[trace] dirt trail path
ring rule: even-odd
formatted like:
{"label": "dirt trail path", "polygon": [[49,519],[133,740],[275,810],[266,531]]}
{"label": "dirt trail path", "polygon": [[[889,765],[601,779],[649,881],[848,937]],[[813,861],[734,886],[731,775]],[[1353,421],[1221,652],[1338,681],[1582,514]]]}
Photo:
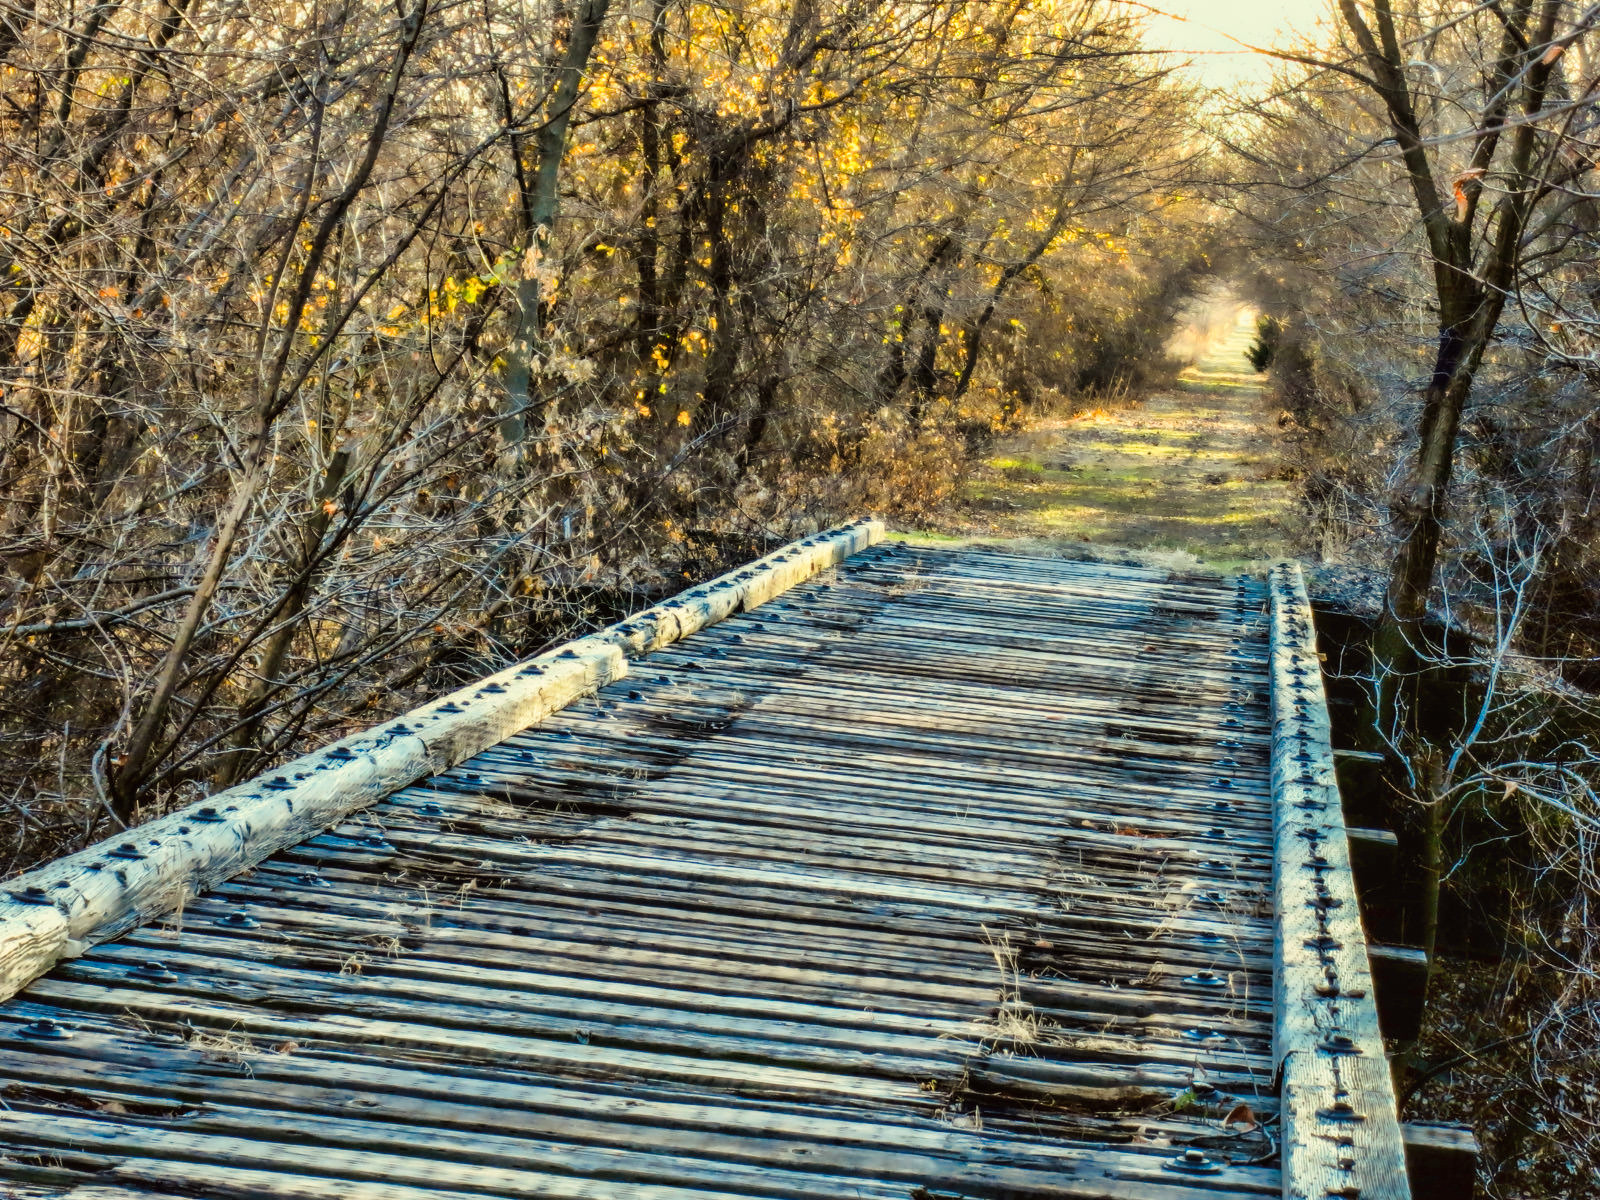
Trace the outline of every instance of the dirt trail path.
{"label": "dirt trail path", "polygon": [[983,468],[968,481],[950,512],[929,533],[933,538],[1015,539],[1175,552],[1223,569],[1289,552],[1289,537],[1283,525],[1291,513],[1292,487],[1281,479],[1274,425],[1264,399],[1261,376],[1252,373],[1244,353],[1252,337],[1251,314],[1242,308],[1170,390],[1126,408],[1046,420],[1027,432],[1003,439]]}

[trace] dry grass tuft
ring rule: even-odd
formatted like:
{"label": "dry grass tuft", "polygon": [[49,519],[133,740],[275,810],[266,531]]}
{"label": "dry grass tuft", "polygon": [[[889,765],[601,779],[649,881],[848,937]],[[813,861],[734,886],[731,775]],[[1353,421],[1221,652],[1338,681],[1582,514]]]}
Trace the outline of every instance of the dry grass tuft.
{"label": "dry grass tuft", "polygon": [[1041,1040],[1043,1022],[1033,1007],[1022,995],[1022,976],[1019,965],[1020,951],[1012,942],[1010,931],[1002,931],[997,935],[986,926],[980,925],[981,934],[1001,976],[999,1002],[993,1014],[977,1022],[980,1042],[987,1041],[1014,1050],[1030,1048]]}

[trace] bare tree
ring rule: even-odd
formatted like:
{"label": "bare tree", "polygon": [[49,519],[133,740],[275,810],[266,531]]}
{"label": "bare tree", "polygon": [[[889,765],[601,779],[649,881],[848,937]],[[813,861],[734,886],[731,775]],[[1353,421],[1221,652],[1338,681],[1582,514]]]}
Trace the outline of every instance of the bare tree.
{"label": "bare tree", "polygon": [[[674,588],[738,555],[869,505],[911,513],[950,491],[987,434],[1043,394],[1076,388],[1090,359],[1120,369],[1161,336],[1163,297],[1196,274],[1198,232],[1170,197],[1164,155],[1180,139],[1148,115],[1185,110],[1189,98],[1139,56],[1136,25],[1106,0],[1016,4],[530,0],[309,9],[275,0],[239,7],[194,0],[130,0],[85,8],[42,0],[0,14],[8,102],[0,112],[0,764],[17,826],[8,865],[80,842],[104,826],[235,781],[277,759]],[[896,309],[949,298],[913,335]],[[885,393],[877,385],[900,354],[912,368]],[[951,253],[924,271],[931,245],[946,235]],[[1130,341],[1082,334],[1116,325]]]}

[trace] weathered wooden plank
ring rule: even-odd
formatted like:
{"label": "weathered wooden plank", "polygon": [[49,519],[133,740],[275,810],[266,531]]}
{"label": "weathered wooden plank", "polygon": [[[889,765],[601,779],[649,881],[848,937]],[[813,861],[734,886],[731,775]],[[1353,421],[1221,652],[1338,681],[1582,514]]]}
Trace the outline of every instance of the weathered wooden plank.
{"label": "weathered wooden plank", "polygon": [[1472,1200],[1477,1193],[1477,1167],[1481,1149],[1472,1128],[1463,1124],[1409,1122],[1402,1127],[1407,1163],[1414,1200]]}
{"label": "weathered wooden plank", "polygon": [[[308,969],[280,960],[256,957],[236,961],[216,954],[167,953],[161,961],[174,980],[144,989],[175,1005],[216,996],[243,1003],[270,997],[273,1006],[308,1016],[327,1012],[432,1023],[446,1030],[490,1021],[504,1033],[562,1039],[583,1031],[591,1043],[679,1051],[692,1044],[705,1054],[765,1055],[772,1061],[841,1061],[839,1053],[874,1055],[869,1071],[892,1070],[908,1055],[922,1054],[928,1063],[970,1051],[985,1031],[981,1015],[998,1000],[1000,979],[979,1002],[906,1017],[876,996],[854,1009],[801,1004],[791,1000],[669,987],[659,980],[646,985],[527,972],[474,970],[437,961],[407,968],[380,955],[357,975],[341,977],[337,968]],[[1135,1031],[1068,1036],[1049,1031],[1032,1050],[1044,1060],[1068,1056],[1076,1062],[1120,1062],[1168,1074],[1169,1082],[1186,1078],[1198,1054],[1173,1028],[1165,1038]],[[119,997],[148,960],[137,953],[124,958],[84,960],[57,975],[68,983],[98,984]],[[1237,1086],[1247,1085],[1252,1064],[1221,1047],[1200,1047],[1214,1077],[1237,1076]],[[51,984],[38,988],[36,999],[87,1005]]]}
{"label": "weathered wooden plank", "polygon": [[[747,1056],[711,1057],[702,1040],[672,1035],[646,1036],[646,1031],[616,1047],[578,1039],[583,1022],[575,1016],[565,1037],[541,1036],[536,1032],[499,1033],[476,1014],[477,1028],[331,1012],[296,1013],[249,1001],[168,997],[132,986],[117,989],[48,981],[39,983],[41,1004],[70,1005],[80,1023],[93,1017],[103,1026],[124,1012],[135,1012],[141,1020],[200,1030],[273,1044],[293,1043],[356,1048],[378,1045],[395,1054],[438,1054],[454,1061],[603,1079],[650,1079],[757,1095],[782,1095],[832,1103],[851,1098],[891,1103],[915,1091],[915,1081],[937,1071],[959,1073],[966,1054],[951,1045],[939,1059],[884,1058],[877,1061],[752,1041]],[[19,1014],[32,1016],[31,1002],[18,1007]]]}
{"label": "weathered wooden plank", "polygon": [[507,670],[391,721],[296,760],[265,779],[255,779],[14,880],[0,899],[0,1001],[11,995],[55,962],[181,905],[185,899],[418,779],[462,761],[626,672],[628,658],[659,649],[733,613],[755,607],[883,537],[882,522],[861,521],[795,544],[610,627]]}
{"label": "weathered wooden plank", "polygon": [[585,1120],[641,1144],[651,1144],[653,1130],[750,1139],[752,1128],[760,1128],[762,1139],[863,1148],[879,1147],[947,1158],[984,1159],[1002,1154],[1014,1165],[1046,1170],[1093,1161],[1094,1149],[1043,1139],[988,1141],[948,1124],[925,1120],[913,1107],[800,1107],[735,1096],[714,1096],[520,1075],[510,1079],[433,1063],[383,1062],[297,1047],[292,1053],[259,1052],[245,1055],[248,1072],[207,1061],[201,1052],[180,1046],[153,1049],[132,1044],[127,1039],[87,1033],[72,1043],[15,1055],[16,1077],[7,1090],[15,1097],[33,1083],[56,1083],[73,1091],[167,1096],[170,1110],[214,1100],[271,1111],[322,1111],[467,1129],[491,1128],[604,1142],[604,1134],[585,1139]]}
{"label": "weathered wooden plank", "polygon": [[[571,867],[559,873],[541,872],[541,878],[501,874],[480,862],[473,865],[488,872],[488,896],[537,909],[544,920],[552,907],[581,908],[603,902],[607,913],[645,929],[665,923],[694,924],[703,935],[738,940],[740,929],[788,939],[815,938],[819,945],[847,944],[853,952],[869,957],[878,941],[938,960],[940,947],[951,939],[951,917],[966,918],[971,909],[941,910],[871,903],[871,896],[818,895],[749,883],[736,871],[715,882],[665,871],[622,875],[613,871]],[[1097,930],[1125,940],[1191,936],[1253,953],[1271,933],[1211,905],[1153,913],[1137,902],[1103,903],[1085,895],[1089,888],[1066,876],[1040,902],[1019,910],[994,909],[988,914],[996,920],[1017,916],[1038,930]],[[451,904],[453,887],[428,880],[426,861],[389,858],[373,864],[411,871],[414,879],[404,890],[412,897],[431,890],[439,903]],[[344,849],[307,844],[295,850],[296,861],[322,867],[330,875],[351,864]],[[481,911],[494,903],[479,892],[473,904]],[[534,914],[506,907],[503,911],[507,920]],[[961,937],[975,937],[971,924],[962,927]],[[544,860],[530,857],[522,862],[543,868]],[[322,905],[320,896],[310,895],[309,904]],[[233,895],[234,883],[218,895]],[[714,922],[723,929],[715,934],[708,927]]]}
{"label": "weathered wooden plank", "polygon": [[[271,1084],[243,1075],[183,1080],[179,1072],[152,1073],[152,1083],[207,1111],[183,1122],[186,1130],[283,1138],[294,1127],[281,1113],[309,1113],[346,1144],[368,1148],[396,1138],[395,1125],[421,1130],[401,1144],[405,1151],[459,1154],[464,1145],[476,1161],[524,1168],[572,1164],[571,1151],[624,1143],[640,1156],[650,1182],[683,1185],[707,1170],[703,1161],[759,1167],[787,1164],[785,1185],[802,1187],[815,1173],[894,1180],[933,1186],[1026,1194],[1048,1191],[1060,1175],[1141,1163],[1138,1153],[1101,1154],[1078,1146],[1012,1144],[1003,1148],[951,1127],[874,1124],[866,1120],[773,1113],[759,1136],[740,1126],[739,1111],[540,1088],[518,1089],[515,1102],[490,1107],[434,1090],[425,1101],[405,1095],[344,1087]],[[130,1095],[88,1061],[32,1058],[25,1068],[30,1078],[46,1078],[52,1066],[77,1097],[115,1102]],[[299,1136],[317,1136],[316,1126],[298,1130]],[[221,1110],[223,1121],[206,1119]]]}
{"label": "weathered wooden plank", "polygon": [[[703,961],[725,959],[728,969],[771,971],[787,963],[837,971],[836,983],[860,975],[933,983],[950,979],[959,987],[971,965],[973,944],[983,944],[981,932],[970,925],[934,927],[899,917],[917,931],[895,939],[892,914],[879,928],[844,923],[847,913],[833,912],[833,935],[806,926],[789,911],[738,928],[719,921],[716,928],[662,896],[653,914],[609,904],[603,918],[585,915],[597,898],[568,892],[562,900],[494,892],[495,902],[475,897],[469,909],[445,893],[429,905],[409,904],[396,915],[394,900],[364,906],[337,895],[285,896],[282,891],[232,884],[227,899],[244,904],[253,900],[273,907],[248,909],[275,938],[304,939],[312,952],[326,938],[331,954],[340,937],[397,937],[412,941],[448,941],[462,954],[492,951],[495,945],[602,946],[608,962],[639,947],[677,947],[685,960],[693,949]],[[1146,974],[1156,962],[1195,970],[1207,967],[1271,972],[1270,949],[1247,923],[1172,924],[1164,920],[1074,920],[1065,915],[1033,925],[1033,931],[1069,948],[1072,961],[1080,970]],[[185,938],[200,938],[219,929],[217,918],[235,910],[198,906]],[[152,932],[128,937],[147,954],[177,940]],[[1051,955],[1037,948],[1030,958],[1040,972],[1050,968]],[[1204,944],[1184,940],[1189,933],[1206,934]],[[592,939],[590,943],[557,941],[561,936]],[[497,932],[507,927],[519,930],[514,936]]]}
{"label": "weathered wooden plank", "polygon": [[1364,933],[1360,920],[1330,743],[1327,709],[1309,604],[1298,564],[1283,564],[1273,569],[1271,639],[1276,900],[1274,1053],[1280,1083],[1284,1196],[1290,1200],[1321,1200],[1332,1195],[1377,1200],[1407,1200],[1410,1194],[1396,1103],[1376,1007]]}
{"label": "weathered wooden plank", "polygon": [[[112,1118],[82,1119],[58,1113],[0,1112],[0,1145],[7,1141],[41,1149],[94,1147],[123,1159],[123,1177],[172,1184],[195,1178],[188,1165],[196,1162],[226,1169],[235,1180],[243,1172],[279,1172],[296,1179],[285,1169],[302,1162],[310,1175],[367,1185],[399,1185],[531,1199],[555,1196],[598,1200],[617,1196],[622,1187],[642,1200],[736,1200],[741,1197],[769,1196],[795,1200],[822,1200],[829,1195],[819,1179],[807,1188],[799,1180],[789,1189],[775,1170],[763,1183],[758,1173],[723,1164],[721,1187],[700,1181],[689,1187],[657,1184],[639,1175],[643,1157],[618,1150],[593,1154],[569,1147],[572,1173],[482,1163],[462,1152],[431,1158],[412,1150],[316,1144],[283,1130],[275,1140],[243,1136],[236,1132],[192,1132],[184,1128],[151,1127]],[[860,1179],[861,1195],[904,1200],[888,1184]],[[145,1159],[141,1170],[130,1170],[128,1160]],[[301,1117],[305,1124],[315,1126],[315,1119]]]}
{"label": "weathered wooden plank", "polygon": [[1419,948],[1394,945],[1369,944],[1368,953],[1374,980],[1374,993],[1381,1029],[1386,1038],[1409,1041],[1419,1036],[1430,971],[1427,954]]}
{"label": "weathered wooden plank", "polygon": [[[277,1172],[283,1185],[304,1188],[330,1177],[356,1185],[348,1192],[291,1190],[266,1195],[378,1197],[411,1200],[422,1195],[452,1197],[473,1193],[538,1200],[612,1200],[623,1195],[644,1200],[731,1200],[764,1196],[780,1200],[831,1200],[839,1196],[906,1200],[908,1181],[877,1181],[869,1176],[822,1176],[794,1168],[743,1169],[735,1165],[705,1163],[701,1170],[708,1176],[720,1165],[721,1186],[708,1182],[688,1187],[652,1181],[658,1164],[647,1156],[616,1150],[599,1153],[565,1148],[569,1170],[512,1167],[474,1161],[472,1156],[431,1157],[333,1145],[316,1147],[314,1175],[287,1175],[299,1138],[270,1143],[230,1133],[195,1133],[174,1129],[155,1129],[124,1121],[79,1119],[18,1112],[0,1114],[0,1135],[36,1137],[42,1147],[91,1141],[135,1158],[117,1170],[121,1178],[183,1186],[208,1178],[224,1190],[255,1173]],[[1085,1177],[1066,1171],[1029,1180],[1026,1187],[1005,1179],[1007,1170],[990,1168],[1005,1189],[987,1192],[1023,1200],[1197,1200],[1218,1195],[1215,1186],[1186,1187],[1183,1176],[1163,1171],[1155,1155],[1123,1172],[1097,1171]],[[1238,1195],[1268,1195],[1267,1173],[1236,1167],[1217,1179],[1196,1180],[1203,1185],[1221,1183]],[[946,1172],[959,1195],[966,1193],[960,1168]],[[407,1195],[386,1190],[398,1185],[419,1190]]]}
{"label": "weathered wooden plank", "polygon": [[[1008,812],[1030,810],[1056,821],[1092,816],[1104,819],[1120,810],[1159,812],[1188,797],[1207,803],[1223,800],[1270,812],[1270,803],[1252,794],[1247,778],[1238,778],[1239,788],[1208,782],[1203,797],[1197,787],[1154,787],[1127,771],[1125,788],[1116,789],[1072,769],[1071,762],[1017,762],[1009,770],[1002,754],[987,754],[978,759],[962,758],[949,746],[918,747],[913,740],[887,746],[865,745],[842,734],[814,734],[807,739],[816,746],[807,761],[814,761],[819,781],[834,775],[857,779],[876,775],[888,789],[912,792],[918,800],[961,794],[959,789],[992,788],[996,804]],[[535,756],[523,761],[521,773],[535,785],[544,777],[543,767],[585,756],[592,758],[610,755],[623,762],[632,752],[639,770],[651,774],[650,751],[668,748],[671,739],[640,732],[622,746],[597,728],[568,725],[561,726],[573,739],[565,744],[525,736],[512,742],[509,749]],[[780,773],[787,769],[793,787],[793,740],[748,737],[736,726],[717,738],[716,745],[697,747],[685,768],[712,779],[723,769],[737,776],[774,764]],[[1096,806],[1078,813],[1065,812],[1060,805],[1080,796]],[[1250,823],[1237,828],[1238,835],[1259,841],[1267,836]],[[490,762],[506,762],[498,753]]]}
{"label": "weathered wooden plank", "polygon": [[1358,892],[1363,892],[1373,884],[1392,877],[1398,859],[1398,837],[1388,830],[1353,827],[1347,830],[1350,856]]}
{"label": "weathered wooden plank", "polygon": [[[185,943],[219,954],[338,965],[345,956],[362,952],[374,960],[369,970],[383,978],[448,971],[451,955],[486,979],[500,966],[516,967],[535,955],[547,974],[570,962],[571,978],[549,977],[544,985],[577,996],[596,992],[595,976],[626,970],[667,986],[678,984],[738,997],[760,996],[773,989],[786,998],[894,1012],[985,1010],[996,996],[998,978],[991,965],[973,965],[971,933],[967,934],[966,970],[956,970],[964,960],[905,949],[899,958],[860,955],[849,941],[824,954],[781,930],[767,930],[742,942],[696,940],[673,930],[669,921],[639,932],[608,919],[569,926],[559,912],[517,911],[516,924],[552,930],[552,936],[511,935],[469,924],[466,909],[446,916],[440,927],[376,919],[377,906],[304,914],[303,920],[280,911],[263,923],[273,941],[203,937],[196,931],[185,932]],[[1187,1026],[1181,1016],[1205,1013],[1207,1007],[1191,1000],[1078,981],[1068,983],[1043,976],[1028,986],[1032,1002],[1061,1018],[1103,1023],[1106,1013],[1138,1007],[1142,1021],[1159,1029],[1180,1031]],[[1167,949],[1133,943],[1139,975],[1145,975],[1156,958],[1191,970],[1230,968],[1231,948],[1188,949],[1180,940]],[[156,932],[134,938],[125,959],[136,966],[151,958],[171,959],[170,945]],[[374,941],[393,936],[417,947],[388,956],[375,952]],[[1266,1037],[1217,1019],[1210,1021],[1235,1036]],[[582,941],[557,940],[568,929]]]}
{"label": "weathered wooden plank", "polygon": [[[877,782],[870,770],[814,769],[799,789],[781,753],[748,751],[739,761],[722,762],[704,754],[668,775],[643,755],[630,759],[620,748],[609,765],[578,763],[570,756],[540,765],[532,787],[519,751],[488,752],[474,760],[476,780],[442,778],[398,794],[409,811],[428,803],[443,811],[413,817],[397,805],[373,814],[385,824],[424,821],[449,832],[459,823],[490,831],[515,825],[522,833],[541,826],[557,837],[567,835],[595,818],[571,811],[585,802],[644,819],[734,819],[757,828],[814,830],[820,818],[836,831],[865,837],[914,825],[930,846],[968,848],[977,845],[1034,853],[1072,816],[1068,810],[1030,804],[1038,794],[1032,789],[1015,789],[1016,807],[998,789],[993,808],[986,805],[981,815],[971,811],[971,787],[954,786],[955,763],[943,781],[908,787],[906,778],[884,786],[871,809],[844,806],[840,801],[864,782]],[[1221,868],[1229,877],[1270,879],[1270,858],[1229,853],[1226,847],[1195,847],[1195,841],[1210,842],[1192,823],[1168,830],[1141,823],[1137,847],[1127,837],[1089,826],[1082,839],[1100,854],[1096,864],[1106,869],[1119,862],[1127,869],[1149,873],[1153,864],[1179,863],[1190,875],[1204,877]],[[1158,795],[1120,808],[1135,821],[1185,802],[1189,795],[1177,790],[1163,802]],[[1271,805],[1247,804],[1236,810],[1265,817]],[[521,810],[515,819],[495,820],[508,802]],[[1103,820],[1108,814],[1104,806],[1080,812]],[[1225,868],[1204,865],[1219,858],[1227,859]],[[635,772],[613,770],[618,760]],[[1199,806],[1210,817],[1209,799]]]}

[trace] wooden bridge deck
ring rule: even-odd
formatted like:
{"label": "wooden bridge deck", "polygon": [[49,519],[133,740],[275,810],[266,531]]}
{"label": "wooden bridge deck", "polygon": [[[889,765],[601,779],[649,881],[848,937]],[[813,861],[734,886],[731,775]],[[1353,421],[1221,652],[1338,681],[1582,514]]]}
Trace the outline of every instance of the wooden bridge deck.
{"label": "wooden bridge deck", "polygon": [[90,1200],[168,1196],[416,1200],[457,1197],[806,1198],[1107,1197],[1174,1200],[1281,1194],[1274,1039],[1274,840],[1267,585],[1097,564],[881,546],[632,665],[627,678],[273,856],[165,917],[58,964],[0,1009],[0,1192]]}

